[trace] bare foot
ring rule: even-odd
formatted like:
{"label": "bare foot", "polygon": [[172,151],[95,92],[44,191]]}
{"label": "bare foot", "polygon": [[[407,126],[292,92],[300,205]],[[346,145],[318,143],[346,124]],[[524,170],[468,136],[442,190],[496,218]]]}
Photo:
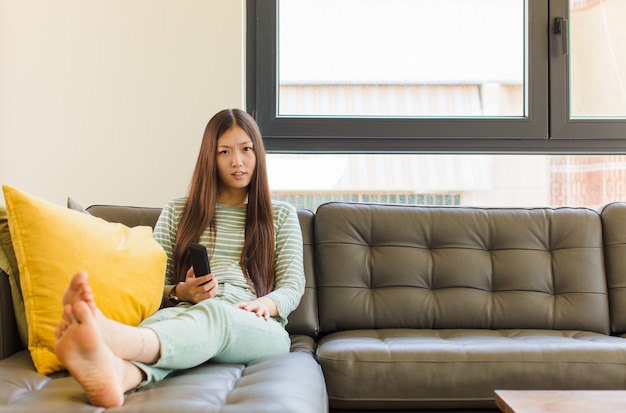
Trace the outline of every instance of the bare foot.
{"label": "bare foot", "polygon": [[[121,323],[106,317],[96,305],[94,296],[89,283],[87,273],[79,272],[72,277],[70,284],[64,294],[63,299],[64,306],[70,305],[73,311],[73,306],[79,302],[84,302],[91,312],[93,320],[97,327],[101,338],[115,356],[127,360],[135,360],[150,363],[155,362],[160,350],[158,339],[152,330],[139,329]],[[68,328],[69,323],[64,315],[63,319],[55,330],[55,334],[58,340]],[[148,349],[148,354],[143,353]]]}
{"label": "bare foot", "polygon": [[95,322],[93,314],[87,302],[79,300],[72,304],[66,304],[63,311],[64,329],[57,329],[57,341],[55,347],[56,354],[75,379],[79,382],[84,389],[91,403],[98,406],[109,407],[121,406],[124,401],[124,378],[126,366],[123,360],[115,356],[105,343]]}

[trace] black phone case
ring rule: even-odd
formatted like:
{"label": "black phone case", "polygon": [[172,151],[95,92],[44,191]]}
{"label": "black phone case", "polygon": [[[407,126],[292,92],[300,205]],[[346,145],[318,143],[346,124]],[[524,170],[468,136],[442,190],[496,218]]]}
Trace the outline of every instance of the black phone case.
{"label": "black phone case", "polygon": [[207,250],[205,246],[195,243],[191,243],[189,246],[189,251],[191,258],[192,264],[196,277],[198,277],[211,273],[208,257]]}

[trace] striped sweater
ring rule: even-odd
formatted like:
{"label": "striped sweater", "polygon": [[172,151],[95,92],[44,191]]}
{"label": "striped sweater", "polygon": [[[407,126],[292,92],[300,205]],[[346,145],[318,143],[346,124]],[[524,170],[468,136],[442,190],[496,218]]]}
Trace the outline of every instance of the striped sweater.
{"label": "striped sweater", "polygon": [[[211,245],[208,227],[200,237],[200,243],[207,247],[209,254],[214,253],[209,258],[212,272],[218,279],[219,286],[216,298],[232,303],[257,299],[253,286],[244,275],[239,264],[244,241],[246,210],[246,205],[233,207],[218,204],[216,208],[216,232],[215,245]],[[296,308],[303,294],[305,282],[303,264],[303,252],[302,235],[295,207],[288,203],[280,201],[272,201],[274,218],[276,254],[276,268],[274,289],[267,296],[275,302],[278,312],[277,320],[285,326],[288,314]],[[187,198],[175,198],[165,205],[154,230],[154,238],[165,250],[167,258],[166,284],[174,284],[175,278],[171,271],[176,232]]]}

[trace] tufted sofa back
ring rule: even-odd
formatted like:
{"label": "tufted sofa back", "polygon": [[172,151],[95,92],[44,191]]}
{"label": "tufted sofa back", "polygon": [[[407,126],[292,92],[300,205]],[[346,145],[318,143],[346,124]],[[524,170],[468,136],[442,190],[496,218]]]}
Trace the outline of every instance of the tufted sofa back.
{"label": "tufted sofa back", "polygon": [[396,328],[537,329],[583,330],[609,333],[609,308],[603,256],[602,224],[599,213],[585,208],[505,208],[427,207],[369,204],[330,203],[319,207],[315,219],[316,249],[316,266],[320,328],[321,334],[348,329]]}
{"label": "tufted sofa back", "polygon": [[[410,206],[371,204],[330,203],[321,206],[315,213],[299,209],[298,214],[303,233],[306,290],[299,307],[290,315],[287,327],[289,333],[313,337],[338,330],[366,328],[475,328],[498,329],[533,328],[585,330],[605,333],[626,334],[626,203],[612,203],[601,208],[599,212],[584,208],[492,208]],[[86,209],[93,215],[130,226],[143,225],[154,226],[161,209],[107,205],[95,205]],[[1,331],[15,332],[15,323],[6,274],[0,274]],[[20,346],[16,333],[3,334],[0,344],[0,358],[13,353]]]}
{"label": "tufted sofa back", "polygon": [[611,327],[612,334],[626,334],[626,203],[620,202],[616,202],[605,205],[599,210],[602,218],[605,258],[605,262],[609,292]]}

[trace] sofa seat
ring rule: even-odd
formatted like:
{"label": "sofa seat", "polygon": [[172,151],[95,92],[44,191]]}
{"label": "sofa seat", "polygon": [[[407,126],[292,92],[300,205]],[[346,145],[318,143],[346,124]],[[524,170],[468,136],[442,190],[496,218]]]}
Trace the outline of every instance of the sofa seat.
{"label": "sofa seat", "polygon": [[323,337],[318,344],[317,357],[326,378],[330,403],[337,408],[348,406],[352,408],[364,407],[416,409],[420,408],[493,407],[493,389],[622,389],[626,379],[626,339],[603,334],[581,331],[535,330],[528,329],[496,330],[448,329],[368,329],[336,332]]}
{"label": "sofa seat", "polygon": [[[177,413],[205,412],[235,413],[240,412],[285,412],[306,412],[317,413],[327,411],[328,402],[325,396],[325,384],[318,365],[309,353],[302,351],[295,351],[287,354],[245,365],[208,363],[188,370],[176,372],[167,379],[127,395],[124,406],[112,410],[116,412],[152,413],[157,412]],[[0,389],[0,411],[16,413],[81,411],[80,412],[103,412],[107,409],[88,404],[84,391],[74,379],[65,374],[49,377],[36,373],[28,351],[22,350],[0,362],[0,375],[3,379]]]}

